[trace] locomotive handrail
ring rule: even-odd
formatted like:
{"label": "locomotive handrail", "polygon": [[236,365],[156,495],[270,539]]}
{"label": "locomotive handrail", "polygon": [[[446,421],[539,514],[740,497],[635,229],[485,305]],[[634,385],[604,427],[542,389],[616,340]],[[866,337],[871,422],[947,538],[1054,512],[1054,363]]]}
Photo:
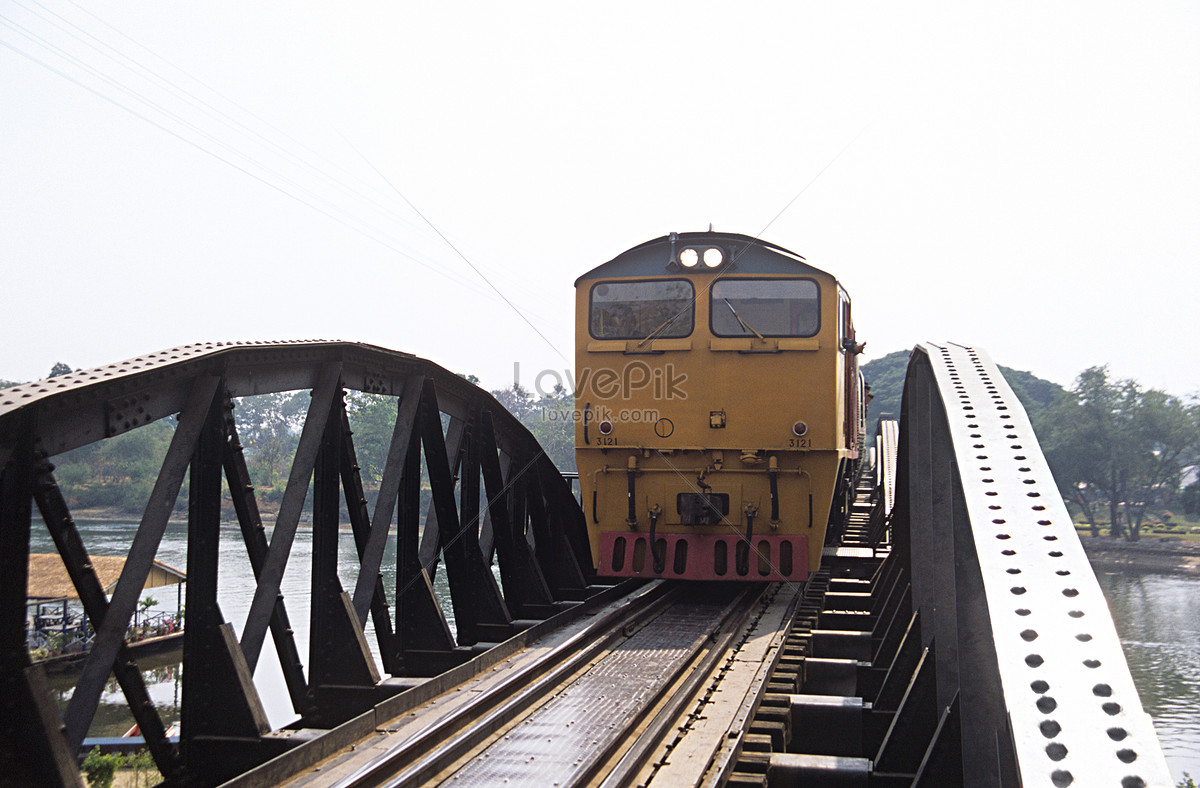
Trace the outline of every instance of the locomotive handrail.
{"label": "locomotive handrail", "polygon": [[938,710],[947,710],[959,695],[964,768],[965,786],[1171,786],[1168,768],[1149,716],[1142,709],[1105,600],[1024,411],[1002,374],[982,350],[955,344],[921,344],[911,354],[905,385],[900,430],[896,501],[892,520],[895,549],[907,552],[911,565],[913,607],[919,609],[924,644],[935,643]]}

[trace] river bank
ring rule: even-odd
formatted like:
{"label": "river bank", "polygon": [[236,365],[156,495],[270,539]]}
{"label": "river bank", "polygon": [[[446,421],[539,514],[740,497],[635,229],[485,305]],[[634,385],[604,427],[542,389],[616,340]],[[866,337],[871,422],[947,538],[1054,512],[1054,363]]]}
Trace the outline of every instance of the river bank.
{"label": "river bank", "polygon": [[1177,541],[1157,540],[1144,540],[1133,542],[1107,537],[1095,537],[1081,536],[1081,542],[1094,569],[1145,571],[1149,572],[1170,573],[1200,576],[1200,544]]}

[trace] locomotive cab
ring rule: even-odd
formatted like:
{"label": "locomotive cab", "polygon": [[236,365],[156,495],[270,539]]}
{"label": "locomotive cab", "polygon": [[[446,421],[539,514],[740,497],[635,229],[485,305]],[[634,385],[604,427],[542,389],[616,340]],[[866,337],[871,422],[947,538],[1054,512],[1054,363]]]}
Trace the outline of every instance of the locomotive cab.
{"label": "locomotive cab", "polygon": [[736,580],[802,580],[819,566],[830,510],[858,451],[860,397],[849,297],[834,278],[785,249],[742,235],[709,232],[672,234],[635,247],[577,279],[576,368],[576,455],[592,549],[599,575]]}

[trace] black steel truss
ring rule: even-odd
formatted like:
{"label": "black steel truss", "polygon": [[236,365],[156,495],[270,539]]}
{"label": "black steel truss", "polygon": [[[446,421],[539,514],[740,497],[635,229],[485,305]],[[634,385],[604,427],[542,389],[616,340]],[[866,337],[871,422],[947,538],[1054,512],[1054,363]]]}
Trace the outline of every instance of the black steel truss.
{"label": "black steel truss", "polygon": [[[290,739],[271,733],[252,678],[268,632],[272,639],[300,728],[330,728],[362,712],[406,686],[379,676],[429,676],[465,661],[483,644],[496,642],[590,593],[591,560],[583,516],[568,485],[525,428],[487,393],[429,361],[357,343],[302,343],[190,346],[5,392],[0,409],[0,648],[0,772],[21,784],[78,785],[75,760],[110,672],[115,675],[160,769],[172,784],[216,784],[287,749]],[[134,429],[177,413],[177,426],[112,598],[106,597],[53,474],[50,456]],[[187,584],[180,742],[171,743],[124,637],[185,476],[189,474]],[[98,635],[62,719],[26,650],[24,612],[33,503],[37,506]],[[308,389],[313,395],[277,517],[268,540],[238,436],[234,400],[242,396]],[[365,498],[344,396],[347,389],[397,398],[397,415],[374,512]],[[240,638],[225,620],[216,601],[224,477],[257,588]],[[279,590],[311,483],[313,539],[308,659],[303,661]],[[340,510],[344,500],[359,561],[354,588],[342,588],[337,569]],[[444,564],[455,617],[456,638],[434,594],[430,577]],[[389,534],[397,539],[397,588],[385,589],[381,567]],[[383,665],[377,666],[364,638],[369,616]],[[420,511],[423,475],[433,492],[429,512]]]}

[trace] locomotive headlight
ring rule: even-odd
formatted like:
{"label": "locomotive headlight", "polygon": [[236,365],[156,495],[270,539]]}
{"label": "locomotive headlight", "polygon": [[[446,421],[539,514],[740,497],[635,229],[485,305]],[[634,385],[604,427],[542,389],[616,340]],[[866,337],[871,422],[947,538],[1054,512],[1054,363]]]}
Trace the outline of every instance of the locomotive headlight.
{"label": "locomotive headlight", "polygon": [[723,261],[723,252],[718,248],[712,247],[705,250],[703,256],[703,260],[706,266],[710,268],[718,267]]}
{"label": "locomotive headlight", "polygon": [[793,424],[793,432],[796,436],[801,437],[805,436],[808,431],[808,425],[802,421],[798,421]]}
{"label": "locomotive headlight", "polygon": [[679,254],[679,261],[684,267],[689,268],[695,267],[699,261],[699,256],[696,250],[691,248],[686,248]]}
{"label": "locomotive headlight", "polygon": [[603,435],[608,435],[612,433],[613,427],[612,421],[605,420],[600,422],[598,426],[599,432]]}

